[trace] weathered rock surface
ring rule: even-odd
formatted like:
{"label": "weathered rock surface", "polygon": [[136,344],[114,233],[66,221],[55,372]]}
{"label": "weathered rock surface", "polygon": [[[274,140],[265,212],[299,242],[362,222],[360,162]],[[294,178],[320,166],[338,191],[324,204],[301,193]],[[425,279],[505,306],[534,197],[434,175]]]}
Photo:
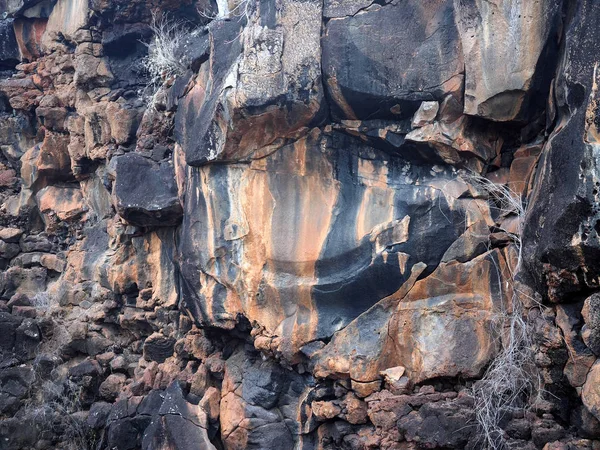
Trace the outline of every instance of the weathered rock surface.
{"label": "weathered rock surface", "polygon": [[226,22],[213,22],[208,29],[211,45],[207,63],[201,66],[199,72],[191,82],[192,86],[180,102],[175,122],[175,137],[184,150],[186,162],[193,166],[214,160],[236,161],[248,159],[254,152],[283,139],[296,137],[304,128],[319,120],[322,98],[320,52],[320,32],[321,2],[286,0],[276,5],[258,4],[260,18],[259,23],[249,23],[242,34],[243,19]]}
{"label": "weathered rock surface", "polygon": [[[596,209],[598,190],[597,182],[598,177],[594,154],[597,143],[597,87],[596,56],[594,52],[597,31],[593,24],[600,11],[595,3],[579,2],[571,6],[571,11],[574,16],[566,32],[564,56],[560,62],[559,75],[553,83],[554,97],[551,101],[552,120],[556,125],[541,155],[530,211],[525,228],[525,253],[527,261],[538,278],[544,273],[549,284],[548,295],[552,301],[561,301],[561,297],[576,290],[580,282],[592,288],[597,287],[597,279],[587,276],[583,272],[598,273],[596,254],[598,250],[596,223]],[[561,173],[561,178],[548,176],[551,171],[559,169]],[[568,153],[563,148],[570,148]]]}
{"label": "weathered rock surface", "polygon": [[[266,0],[230,1],[188,0],[0,0],[0,448],[14,450],[90,448],[129,450],[205,449],[392,450],[512,448],[525,449],[596,449],[600,438],[600,278],[598,230],[598,34],[599,6],[593,0],[423,0]],[[149,52],[158,31],[163,53]],[[506,407],[494,402],[508,399],[516,402]],[[515,394],[511,381],[526,389]]]}
{"label": "weathered rock surface", "polygon": [[[461,88],[463,77],[463,63],[459,35],[455,23],[453,1],[428,1],[387,2],[383,4],[371,3],[348,11],[336,6],[338,2],[325,1],[325,9],[331,16],[325,27],[323,35],[323,68],[324,80],[331,103],[332,113],[335,119],[410,118],[422,101],[443,100],[445,95]],[[423,64],[429,65],[433,70],[424,69]]]}
{"label": "weathered rock surface", "polygon": [[[474,0],[459,2],[457,24],[460,34],[465,67],[464,113],[499,121],[506,121],[528,118],[537,106],[536,102],[545,101],[550,80],[549,75],[555,62],[555,55],[560,39],[559,32],[561,24],[561,1],[545,0],[535,2],[502,0],[493,2]],[[539,79],[547,78],[543,83]]]}
{"label": "weathered rock surface", "polygon": [[[444,192],[442,176],[434,181],[427,171],[335,133],[329,136],[315,129],[306,137],[246,166],[210,166],[200,169],[188,168],[186,182],[186,208],[181,238],[181,273],[185,281],[182,299],[201,323],[231,327],[239,313],[256,322],[265,336],[272,340],[272,350],[292,356],[307,342],[329,337],[378,301],[396,291],[409,277],[412,265],[421,261],[427,264],[427,274],[432,271],[450,245],[460,234],[460,227],[477,220],[491,220],[484,204],[458,199],[466,186],[457,182],[456,191]],[[303,222],[304,217],[312,217],[309,223]],[[401,174],[401,183],[393,181]],[[425,207],[434,202],[437,208]],[[202,304],[212,305],[206,311]]]}

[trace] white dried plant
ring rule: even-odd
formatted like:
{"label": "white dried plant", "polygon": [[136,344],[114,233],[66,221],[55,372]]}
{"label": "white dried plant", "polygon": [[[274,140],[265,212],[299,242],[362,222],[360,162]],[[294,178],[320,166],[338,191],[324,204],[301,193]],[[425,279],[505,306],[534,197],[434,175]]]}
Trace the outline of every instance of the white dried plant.
{"label": "white dried plant", "polygon": [[501,427],[503,420],[517,411],[525,411],[532,403],[532,399],[541,394],[541,380],[535,367],[534,355],[533,328],[527,320],[526,311],[523,304],[523,296],[528,295],[519,290],[515,282],[522,265],[522,229],[526,212],[523,199],[505,185],[499,184],[477,174],[469,173],[461,176],[463,180],[487,196],[492,207],[497,208],[501,217],[515,216],[518,225],[516,231],[503,230],[510,238],[516,252],[516,258],[511,262],[507,260],[508,280],[512,294],[509,305],[503,304],[498,310],[493,312],[493,322],[500,337],[500,351],[488,368],[481,380],[475,383],[471,391],[475,404],[475,414],[479,429],[482,448],[496,450],[507,448],[505,434]]}
{"label": "white dried plant", "polygon": [[165,16],[160,17],[153,15],[151,26],[153,37],[150,43],[144,43],[148,49],[148,55],[143,59],[142,63],[149,77],[149,81],[144,94],[148,97],[149,106],[154,106],[156,101],[156,97],[159,90],[165,82],[184,74],[187,68],[187,63],[181,51],[182,46],[189,32],[184,23],[180,21],[173,20]]}
{"label": "white dried plant", "polygon": [[198,13],[202,16],[211,20],[219,20],[231,18],[237,18],[241,19],[244,18],[248,20],[251,14],[254,5],[253,0],[242,0],[237,3],[237,5],[230,9],[228,0],[217,0],[217,14],[211,14],[203,10],[197,9]]}

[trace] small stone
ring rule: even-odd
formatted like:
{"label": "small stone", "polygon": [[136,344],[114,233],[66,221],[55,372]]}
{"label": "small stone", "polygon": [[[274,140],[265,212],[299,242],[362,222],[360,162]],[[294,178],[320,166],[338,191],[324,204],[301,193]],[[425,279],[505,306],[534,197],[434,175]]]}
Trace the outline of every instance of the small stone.
{"label": "small stone", "polygon": [[127,361],[124,356],[120,355],[116,357],[110,362],[110,365],[111,369],[115,372],[126,372],[128,367],[128,365]]}
{"label": "small stone", "polygon": [[18,293],[14,295],[13,295],[10,300],[9,300],[7,305],[9,309],[11,309],[16,306],[32,306],[31,302],[28,296]]}
{"label": "small stone", "polygon": [[368,411],[367,403],[358,399],[355,395],[349,394],[342,403],[343,409],[343,413],[342,417],[347,421],[352,424],[362,424],[367,423]]}
{"label": "small stone", "polygon": [[111,404],[104,402],[97,402],[92,405],[89,412],[86,422],[89,427],[96,430],[105,427],[107,420],[111,410]]}
{"label": "small stone", "polygon": [[35,307],[29,306],[15,306],[12,310],[12,314],[19,317],[29,318],[33,318],[37,317],[37,310]]}
{"label": "small stone", "polygon": [[385,370],[379,373],[383,376],[386,383],[393,383],[399,381],[404,374],[406,369],[402,366],[396,366],[398,367],[393,367]]}
{"label": "small stone", "polygon": [[160,333],[154,333],[145,340],[143,350],[144,358],[148,361],[155,361],[161,363],[165,361],[169,357],[173,355],[174,349],[175,339],[165,336]]}
{"label": "small stone", "polygon": [[352,390],[355,392],[358,397],[363,398],[367,397],[377,391],[381,389],[381,380],[370,382],[359,382],[352,380],[351,385]]}
{"label": "small stone", "polygon": [[198,368],[195,374],[193,374],[191,381],[190,393],[202,397],[205,393],[209,385],[209,380],[210,376],[207,368],[205,364],[201,364]]}
{"label": "small stone", "polygon": [[13,243],[8,243],[4,241],[0,240],[0,257],[8,260],[14,258],[20,251],[20,245]]}
{"label": "small stone", "polygon": [[38,235],[31,235],[24,238],[20,241],[20,247],[23,252],[48,252],[52,250],[52,245],[45,235],[42,234]]}
{"label": "small stone", "polygon": [[125,374],[110,374],[106,379],[100,386],[99,391],[100,396],[106,400],[112,402],[117,398],[123,387],[127,378]]}
{"label": "small stone", "polygon": [[8,243],[18,243],[23,233],[23,230],[16,228],[0,228],[0,239]]}
{"label": "small stone", "polygon": [[76,219],[86,211],[86,207],[84,203],[83,196],[80,189],[65,187],[48,186],[38,192],[37,199],[40,211],[47,217],[53,213],[57,218],[63,221],[72,221]]}
{"label": "small stone", "polygon": [[108,366],[108,365],[113,358],[115,358],[115,353],[113,352],[107,352],[96,355],[96,359],[100,364],[100,365],[104,367]]}
{"label": "small stone", "polygon": [[313,415],[319,420],[324,421],[332,419],[341,414],[342,410],[337,401],[318,401],[311,404],[312,410]]}
{"label": "small stone", "polygon": [[413,118],[412,123],[413,128],[422,127],[427,124],[432,123],[435,119],[439,110],[439,103],[436,101],[423,101],[420,106]]}
{"label": "small stone", "polygon": [[430,385],[422,385],[419,390],[419,394],[433,394],[435,393],[435,389],[434,386]]}

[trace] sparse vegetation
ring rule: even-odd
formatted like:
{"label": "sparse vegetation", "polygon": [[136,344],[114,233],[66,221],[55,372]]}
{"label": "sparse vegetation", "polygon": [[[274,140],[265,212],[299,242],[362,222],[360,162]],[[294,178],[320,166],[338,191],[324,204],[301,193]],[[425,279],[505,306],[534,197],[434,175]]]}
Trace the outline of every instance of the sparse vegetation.
{"label": "sparse vegetation", "polygon": [[84,409],[81,401],[82,387],[70,380],[60,376],[55,368],[51,373],[41,374],[39,360],[48,360],[49,356],[39,355],[34,364],[34,381],[28,398],[25,403],[24,416],[32,420],[41,439],[48,440],[60,439],[60,448],[67,450],[92,450],[96,448],[97,437],[94,431],[90,429],[85,420],[85,415],[80,414]]}
{"label": "sparse vegetation", "polygon": [[186,36],[189,32],[182,22],[170,19],[164,16],[161,17],[153,16],[151,27],[153,34],[153,40],[149,43],[145,43],[148,49],[148,54],[143,61],[143,65],[148,74],[150,79],[146,88],[145,94],[149,99],[149,106],[154,107],[157,93],[164,82],[181,75],[186,71],[187,65],[183,57],[179,52],[182,44]]}
{"label": "sparse vegetation", "polygon": [[513,292],[509,304],[501,306],[500,310],[494,312],[493,322],[500,337],[501,347],[500,352],[488,368],[482,379],[473,385],[472,394],[475,400],[475,412],[482,440],[482,448],[497,450],[505,448],[505,435],[500,425],[507,414],[528,408],[532,398],[541,392],[540,386],[541,382],[535,368],[534,359],[534,348],[531,325],[526,321],[526,313],[522,299],[524,293],[519,291],[515,282],[522,267],[522,227],[526,211],[521,197],[504,185],[497,184],[484,177],[471,173],[463,176],[464,180],[477,189],[487,194],[492,207],[498,209],[501,217],[516,216],[518,223],[516,232],[504,231],[511,238],[516,254],[515,260],[507,262],[509,273],[507,278],[511,284],[508,290]]}
{"label": "sparse vegetation", "polygon": [[90,450],[95,449],[96,435],[87,425],[83,417],[77,415],[83,409],[80,402],[80,387],[68,380],[63,383],[48,381],[43,383],[41,391],[41,404],[33,410],[34,416],[42,431],[46,431],[61,436],[61,440],[66,443],[68,450]]}

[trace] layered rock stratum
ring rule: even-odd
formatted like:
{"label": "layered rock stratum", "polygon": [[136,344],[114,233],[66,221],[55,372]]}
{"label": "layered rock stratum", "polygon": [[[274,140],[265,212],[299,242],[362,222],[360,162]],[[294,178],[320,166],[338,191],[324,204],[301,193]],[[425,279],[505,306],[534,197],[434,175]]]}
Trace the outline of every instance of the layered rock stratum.
{"label": "layered rock stratum", "polygon": [[[600,72],[600,3],[591,0],[0,0],[0,449],[241,450],[600,449]],[[160,60],[155,49],[162,43],[166,52]]]}

